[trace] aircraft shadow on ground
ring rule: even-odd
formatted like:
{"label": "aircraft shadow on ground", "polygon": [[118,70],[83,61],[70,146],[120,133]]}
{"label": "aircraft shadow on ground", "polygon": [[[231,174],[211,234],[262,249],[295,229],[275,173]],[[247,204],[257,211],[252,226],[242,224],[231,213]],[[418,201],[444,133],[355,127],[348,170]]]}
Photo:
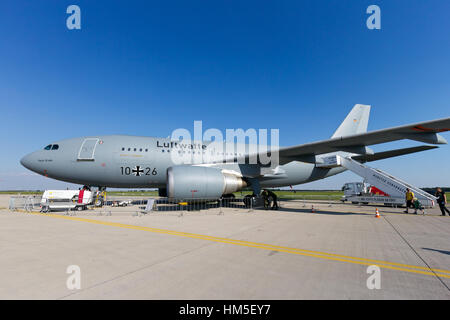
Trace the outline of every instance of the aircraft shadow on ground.
{"label": "aircraft shadow on ground", "polygon": [[[323,211],[319,209],[315,209],[315,212],[311,212],[311,208],[298,209],[290,208],[286,208],[280,207],[277,211],[289,212],[300,213],[309,213],[315,215],[371,215],[367,213],[347,212],[343,212],[327,211]],[[272,210],[266,210],[269,211],[274,211]]]}
{"label": "aircraft shadow on ground", "polygon": [[443,254],[450,255],[450,251],[436,249],[428,248],[421,248],[425,250],[438,252]]}
{"label": "aircraft shadow on ground", "polygon": [[[210,204],[204,204],[182,205],[172,204],[166,205],[168,204],[164,205],[158,205],[156,210],[154,210],[159,212],[172,211],[193,211],[204,210],[222,208],[218,205]],[[232,206],[222,207],[223,208],[224,208],[248,209],[246,210],[250,209],[244,206],[246,205],[237,205],[237,204]],[[146,207],[142,207],[143,210]]]}

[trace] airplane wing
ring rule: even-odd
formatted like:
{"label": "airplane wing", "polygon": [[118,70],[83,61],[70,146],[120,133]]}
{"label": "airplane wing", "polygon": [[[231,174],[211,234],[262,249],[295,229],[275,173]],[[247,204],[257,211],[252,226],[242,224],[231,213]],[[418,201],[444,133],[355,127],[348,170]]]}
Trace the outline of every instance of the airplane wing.
{"label": "airplane wing", "polygon": [[437,133],[450,130],[450,118],[429,121],[406,125],[385,129],[339,137],[339,136],[326,140],[283,148],[279,148],[279,156],[280,164],[284,164],[295,160],[309,162],[315,162],[315,155],[317,155],[339,151],[344,151],[363,154],[366,146],[389,142],[398,140],[407,139],[434,144],[445,144],[448,142],[441,136]]}

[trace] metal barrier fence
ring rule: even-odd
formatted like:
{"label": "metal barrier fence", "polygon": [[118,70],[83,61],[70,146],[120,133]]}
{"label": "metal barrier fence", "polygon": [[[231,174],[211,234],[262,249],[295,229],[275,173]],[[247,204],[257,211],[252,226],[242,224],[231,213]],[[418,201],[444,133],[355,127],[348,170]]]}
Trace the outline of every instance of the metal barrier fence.
{"label": "metal barrier fence", "polygon": [[[126,198],[111,199],[107,202],[98,215],[111,215],[111,211],[115,215],[123,213],[131,213],[132,216],[140,216],[148,214],[160,214],[169,215],[173,214],[179,216],[189,212],[198,213],[202,211],[206,214],[224,214],[223,209],[239,209],[240,212],[252,212],[255,210],[264,210],[300,208],[300,209],[315,210],[320,207],[331,207],[338,202],[332,197],[322,197],[324,196],[313,197],[312,196],[301,198],[298,197],[294,199],[286,198],[277,199],[277,207],[273,208],[273,203],[267,203],[265,207],[263,200],[255,201],[244,197],[234,198],[226,198],[218,200],[198,199],[186,201],[185,199],[178,200],[163,198],[135,199],[124,199]],[[118,210],[110,211],[110,207],[122,207]]]}
{"label": "metal barrier fence", "polygon": [[[123,209],[118,212],[154,212],[177,211],[194,211],[205,210],[215,208],[231,208],[252,210],[256,207],[263,207],[262,203],[259,204],[254,198],[225,198],[217,200],[205,199],[196,199],[194,200],[159,198],[139,199],[127,198],[110,198],[102,204],[104,209],[115,207],[119,207]],[[47,202],[41,204],[42,196],[11,196],[9,203],[9,210],[16,211],[20,210],[31,211],[41,211],[45,212],[50,211],[80,211],[86,207],[90,209],[95,207],[93,205],[83,206],[75,206],[76,203],[72,201],[51,201],[50,209]],[[147,204],[151,201],[151,207]]]}
{"label": "metal barrier fence", "polygon": [[[104,207],[108,213],[107,207],[122,207],[121,212],[130,212],[138,214],[142,214],[164,212],[186,212],[213,209],[217,209],[220,214],[223,208],[227,208],[242,209],[243,211],[251,212],[256,209],[261,210],[277,209],[282,208],[289,203],[300,203],[300,207],[304,208],[317,207],[318,205],[332,207],[332,205],[337,203],[336,197],[320,195],[316,197],[309,195],[305,197],[298,196],[294,198],[289,198],[285,197],[277,199],[277,207],[273,207],[273,202],[271,201],[265,205],[263,199],[258,198],[258,200],[253,197],[247,197],[225,198],[217,200],[205,199],[188,199],[190,200],[180,199],[181,200],[156,197],[147,199],[135,199],[122,197],[118,198],[109,197]],[[151,201],[150,205],[147,204]]]}
{"label": "metal barrier fence", "polygon": [[27,196],[18,196],[10,197],[9,205],[9,209],[13,211],[15,211],[18,209],[29,211],[39,210],[40,206],[41,196],[35,196],[29,195]]}
{"label": "metal barrier fence", "polygon": [[[162,212],[173,212],[178,215],[183,214],[183,212],[197,212],[201,210],[216,209],[210,213],[217,214],[223,214],[222,208],[227,208],[240,209],[244,212],[252,212],[253,210],[276,209],[270,201],[265,205],[263,199],[248,196],[232,198],[223,198],[218,200],[204,199],[196,199],[187,201],[183,199],[179,200],[156,197],[145,199],[137,199],[134,197],[108,197],[108,200],[104,202],[102,208],[96,208],[92,205],[80,207],[71,201],[54,202],[52,208],[46,210],[46,204],[41,205],[41,196],[11,196],[9,204],[9,209],[13,211],[23,210],[28,211],[39,211],[43,212],[52,211],[58,211],[68,215],[73,215],[77,214],[76,212],[82,213],[85,208],[91,209],[95,208],[97,210],[88,210],[87,213],[93,213],[97,215],[104,215],[121,214],[128,213],[134,216]],[[285,197],[277,199],[279,209],[290,203],[300,203],[301,208],[317,207],[318,203],[322,206],[327,205],[331,207],[336,201],[335,197],[329,196],[330,197],[308,195],[308,196]],[[117,210],[112,208],[114,207],[118,207]]]}
{"label": "metal barrier fence", "polygon": [[[123,207],[122,212],[128,211],[126,207],[134,206],[133,210],[137,205],[140,210],[137,210],[142,213],[161,212],[199,211],[202,210],[215,209],[228,208],[245,209],[250,211],[259,206],[258,205],[257,201],[247,198],[225,198],[216,200],[212,199],[176,199],[160,198],[138,199],[125,199],[121,198],[117,199],[110,199],[105,204],[105,206],[116,207]],[[263,207],[262,203],[259,207]]]}

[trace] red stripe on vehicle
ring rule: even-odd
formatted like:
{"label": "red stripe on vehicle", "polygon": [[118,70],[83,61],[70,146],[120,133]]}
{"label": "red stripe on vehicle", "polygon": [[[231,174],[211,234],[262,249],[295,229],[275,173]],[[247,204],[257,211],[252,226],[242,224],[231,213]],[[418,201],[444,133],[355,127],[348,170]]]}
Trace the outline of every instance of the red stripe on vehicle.
{"label": "red stripe on vehicle", "polygon": [[84,189],[83,189],[79,191],[78,202],[79,203],[83,203]]}

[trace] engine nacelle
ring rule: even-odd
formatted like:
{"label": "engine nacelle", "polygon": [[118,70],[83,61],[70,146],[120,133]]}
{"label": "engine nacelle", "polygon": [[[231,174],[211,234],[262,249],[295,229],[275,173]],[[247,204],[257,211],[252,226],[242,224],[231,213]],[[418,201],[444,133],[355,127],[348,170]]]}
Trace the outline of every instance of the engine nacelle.
{"label": "engine nacelle", "polygon": [[177,166],[168,168],[167,173],[167,193],[169,198],[174,199],[186,200],[193,199],[218,199],[224,194],[229,194],[240,190],[246,187],[247,183],[240,177],[231,173],[222,172],[220,169],[200,166]]}

